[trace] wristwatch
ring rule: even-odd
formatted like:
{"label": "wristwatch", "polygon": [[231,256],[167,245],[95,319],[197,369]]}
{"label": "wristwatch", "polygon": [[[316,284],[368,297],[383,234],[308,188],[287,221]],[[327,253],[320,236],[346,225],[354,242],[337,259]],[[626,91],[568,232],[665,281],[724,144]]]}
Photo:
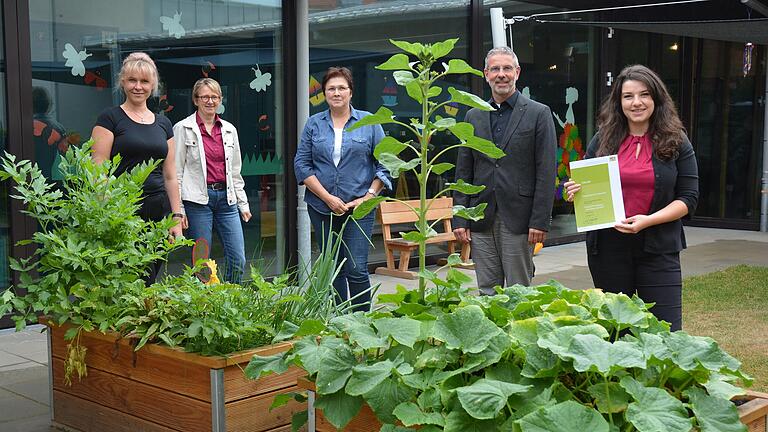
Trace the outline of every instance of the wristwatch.
{"label": "wristwatch", "polygon": [[378,194],[376,190],[372,188],[369,188],[366,192],[376,197]]}

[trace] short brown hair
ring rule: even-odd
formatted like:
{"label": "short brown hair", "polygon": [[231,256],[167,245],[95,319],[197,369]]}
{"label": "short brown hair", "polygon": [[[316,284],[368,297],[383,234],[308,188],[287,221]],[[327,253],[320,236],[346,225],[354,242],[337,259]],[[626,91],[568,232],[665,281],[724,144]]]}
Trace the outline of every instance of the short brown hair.
{"label": "short brown hair", "polygon": [[342,78],[346,80],[351,93],[354,89],[354,85],[351,71],[345,67],[330,67],[326,72],[323,78],[322,83],[322,88],[324,95],[325,93],[326,85],[329,80],[333,78]]}

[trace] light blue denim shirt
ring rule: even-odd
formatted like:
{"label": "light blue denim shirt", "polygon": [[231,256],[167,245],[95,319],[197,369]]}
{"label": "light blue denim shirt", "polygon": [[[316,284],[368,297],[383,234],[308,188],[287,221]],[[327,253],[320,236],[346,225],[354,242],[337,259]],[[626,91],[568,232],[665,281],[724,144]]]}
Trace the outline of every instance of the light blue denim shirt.
{"label": "light blue denim shirt", "polygon": [[[373,157],[373,149],[384,137],[384,131],[380,125],[367,125],[350,132],[348,128],[370,113],[365,111],[357,110],[351,107],[351,116],[346,124],[342,135],[341,158],[337,167],[333,160],[334,138],[333,125],[329,110],[315,114],[308,119],[303,131],[294,161],[294,169],[297,181],[301,186],[305,179],[313,175],[317,177],[322,186],[331,194],[338,197],[345,202],[349,202],[366,194],[374,178],[378,177],[389,191],[393,189],[388,171]],[[330,209],[320,198],[307,189],[305,196],[306,203],[322,214],[331,214]]]}

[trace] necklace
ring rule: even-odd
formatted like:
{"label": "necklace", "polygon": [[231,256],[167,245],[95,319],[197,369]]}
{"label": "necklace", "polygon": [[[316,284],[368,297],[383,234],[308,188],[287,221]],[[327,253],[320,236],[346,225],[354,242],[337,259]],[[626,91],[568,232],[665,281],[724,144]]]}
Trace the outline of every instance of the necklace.
{"label": "necklace", "polygon": [[[128,110],[128,109],[124,107],[124,109],[125,111],[138,117],[139,119],[139,123],[141,123],[143,124],[148,122],[148,119],[145,120],[144,115],[140,112],[132,110]],[[148,116],[148,113],[144,113],[147,114]]]}

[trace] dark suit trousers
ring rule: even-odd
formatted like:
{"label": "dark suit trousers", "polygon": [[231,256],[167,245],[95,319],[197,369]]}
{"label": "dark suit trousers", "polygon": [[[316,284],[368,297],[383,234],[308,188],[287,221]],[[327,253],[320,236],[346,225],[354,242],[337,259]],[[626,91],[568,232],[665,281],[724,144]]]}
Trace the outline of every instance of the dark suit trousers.
{"label": "dark suit trousers", "polygon": [[595,286],[607,292],[623,293],[629,296],[636,294],[646,303],[656,303],[650,310],[656,317],[670,323],[672,331],[681,330],[682,320],[682,280],[679,253],[659,254],[649,253],[643,250],[644,236],[642,232],[637,234],[624,234],[612,228],[597,231],[598,254],[588,254],[588,264]]}

